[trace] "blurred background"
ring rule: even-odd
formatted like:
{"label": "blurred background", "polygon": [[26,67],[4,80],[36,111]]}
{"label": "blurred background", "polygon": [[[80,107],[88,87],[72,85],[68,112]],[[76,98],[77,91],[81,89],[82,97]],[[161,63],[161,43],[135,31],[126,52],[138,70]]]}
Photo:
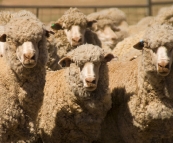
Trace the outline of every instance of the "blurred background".
{"label": "blurred background", "polygon": [[160,8],[162,7],[169,6],[173,5],[173,0],[0,0],[0,10],[18,11],[22,9],[25,9],[30,11],[37,15],[37,16],[41,21],[45,23],[49,23],[50,21],[54,21],[58,19],[61,15],[63,15],[65,11],[71,7],[77,7],[86,15],[96,11],[100,11],[100,10],[112,7],[114,7],[118,8],[124,12],[126,13],[127,19],[128,24],[131,25],[136,23],[144,17],[152,15],[155,16]]}

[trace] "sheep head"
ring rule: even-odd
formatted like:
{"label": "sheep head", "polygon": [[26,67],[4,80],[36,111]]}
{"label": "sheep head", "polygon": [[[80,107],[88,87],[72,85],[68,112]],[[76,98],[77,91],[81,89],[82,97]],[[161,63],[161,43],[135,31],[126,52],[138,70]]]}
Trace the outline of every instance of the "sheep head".
{"label": "sheep head", "polygon": [[70,8],[70,9],[66,11],[64,15],[60,18],[53,24],[52,24],[51,28],[54,30],[58,30],[63,29],[67,37],[68,41],[71,45],[72,47],[76,47],[83,44],[85,41],[85,37],[84,39],[85,32],[87,28],[93,21],[88,21],[86,16],[76,8]]}
{"label": "sheep head", "polygon": [[173,40],[172,36],[173,30],[172,26],[166,25],[155,25],[152,27],[148,28],[147,32],[146,30],[146,34],[144,37],[145,41],[141,41],[134,45],[134,48],[139,49],[144,49],[142,50],[148,49],[151,56],[152,63],[156,68],[158,74],[162,76],[166,76],[170,73],[172,64],[173,52]]}
{"label": "sheep head", "polygon": [[75,24],[71,24],[70,28],[69,25],[68,27],[66,23],[62,23],[58,21],[56,23],[52,24],[51,28],[55,30],[64,30],[65,33],[67,37],[68,42],[69,42],[72,47],[76,47],[80,45],[84,44],[85,40],[85,34],[87,27],[89,27],[90,26],[92,22],[94,23],[95,21],[86,21],[86,25]]}
{"label": "sheep head", "polygon": [[33,42],[28,42],[30,41],[26,42],[25,42],[21,45],[19,45],[16,51],[16,54],[18,58],[24,67],[29,68],[33,68],[37,63],[39,52],[37,43]]}
{"label": "sheep head", "polygon": [[[39,54],[38,46],[36,42],[26,41],[28,42],[25,42],[21,44],[17,45],[16,43],[16,55],[18,59],[22,64],[24,67],[29,68],[33,68],[37,63],[38,58]],[[4,42],[6,42],[6,36],[4,33],[0,38],[0,42],[6,43]],[[4,46],[3,48],[5,48]]]}
{"label": "sheep head", "polygon": [[[75,49],[76,51],[73,52],[71,57],[65,57],[60,60],[59,63],[62,67],[68,67],[72,64],[76,64],[76,66],[78,69],[80,76],[79,74],[80,79],[83,84],[82,84],[86,91],[94,91],[97,87],[98,82],[99,78],[99,72],[100,66],[102,63],[103,62],[108,62],[114,57],[113,55],[109,53],[104,55],[101,48],[99,48],[96,46],[91,46],[90,44],[86,44],[86,45],[82,45]],[[88,48],[88,50],[92,51],[92,47],[100,51],[101,51],[99,54],[101,55],[96,55],[95,60],[90,60],[93,59],[92,56],[94,57],[94,52],[93,55],[88,55],[87,51],[86,51],[82,54],[85,55],[87,54],[87,56],[75,59],[78,54],[77,50],[78,52],[80,47],[82,52],[82,48],[87,46],[87,45],[91,47]],[[80,59],[81,61],[78,60]],[[96,47],[98,48],[95,48]]]}
{"label": "sheep head", "polygon": [[116,27],[113,23],[113,21],[106,19],[101,19],[103,20],[98,20],[98,21],[92,24],[90,29],[97,34],[99,40],[101,41],[102,45],[104,45],[110,47],[112,49],[114,48],[118,41],[118,37],[116,33],[115,32],[120,30],[120,29]]}
{"label": "sheep head", "polygon": [[38,62],[39,54],[39,50],[43,50],[40,48],[44,48],[44,46],[42,46],[42,41],[45,36],[46,38],[46,31],[44,28],[43,24],[38,20],[34,18],[26,16],[27,17],[16,17],[12,19],[5,25],[5,29],[4,34],[0,36],[0,41],[6,43],[6,45],[4,49],[4,55],[8,58],[12,59],[11,56],[12,55],[15,60],[17,59],[21,64],[23,67],[27,68],[31,68],[35,67]]}

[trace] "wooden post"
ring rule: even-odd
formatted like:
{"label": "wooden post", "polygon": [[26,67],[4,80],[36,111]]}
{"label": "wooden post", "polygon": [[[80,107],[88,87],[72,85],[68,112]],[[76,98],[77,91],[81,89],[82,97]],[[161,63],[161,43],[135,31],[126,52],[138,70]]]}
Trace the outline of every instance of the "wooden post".
{"label": "wooden post", "polygon": [[36,15],[38,19],[39,17],[39,8],[37,6],[36,11]]}
{"label": "wooden post", "polygon": [[147,14],[148,16],[152,16],[152,2],[151,1],[153,0],[147,0],[148,8]]}

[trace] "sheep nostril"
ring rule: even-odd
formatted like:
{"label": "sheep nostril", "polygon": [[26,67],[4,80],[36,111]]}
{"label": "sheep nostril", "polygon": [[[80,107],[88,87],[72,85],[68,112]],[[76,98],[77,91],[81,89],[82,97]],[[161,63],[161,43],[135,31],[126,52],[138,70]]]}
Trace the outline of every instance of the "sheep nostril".
{"label": "sheep nostril", "polygon": [[162,68],[169,68],[169,63],[158,63],[158,66]]}
{"label": "sheep nostril", "polygon": [[34,55],[29,59],[34,60],[35,60],[35,55]]}
{"label": "sheep nostril", "polygon": [[81,37],[78,41],[78,42],[82,42],[82,38]]}
{"label": "sheep nostril", "polygon": [[92,83],[95,84],[96,82],[95,78],[87,78],[84,80],[88,83]]}
{"label": "sheep nostril", "polygon": [[35,54],[24,54],[24,58],[30,60],[35,60]]}
{"label": "sheep nostril", "polygon": [[168,69],[169,68],[169,64],[168,64],[164,67]]}
{"label": "sheep nostril", "polygon": [[96,82],[96,80],[93,80],[91,83],[95,84]]}
{"label": "sheep nostril", "polygon": [[112,39],[113,41],[117,40],[117,38],[113,37]]}
{"label": "sheep nostril", "polygon": [[73,40],[71,41],[78,42],[82,42],[82,38],[80,37],[76,37],[71,39]]}

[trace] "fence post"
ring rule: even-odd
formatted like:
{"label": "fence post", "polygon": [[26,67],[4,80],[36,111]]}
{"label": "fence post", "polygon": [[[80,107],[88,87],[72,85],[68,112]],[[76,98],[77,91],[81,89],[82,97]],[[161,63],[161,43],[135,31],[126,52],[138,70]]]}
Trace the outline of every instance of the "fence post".
{"label": "fence post", "polygon": [[38,19],[39,17],[39,8],[37,6],[36,11],[36,15]]}
{"label": "fence post", "polygon": [[152,16],[152,4],[151,0],[147,0],[148,9],[147,14],[148,16]]}

